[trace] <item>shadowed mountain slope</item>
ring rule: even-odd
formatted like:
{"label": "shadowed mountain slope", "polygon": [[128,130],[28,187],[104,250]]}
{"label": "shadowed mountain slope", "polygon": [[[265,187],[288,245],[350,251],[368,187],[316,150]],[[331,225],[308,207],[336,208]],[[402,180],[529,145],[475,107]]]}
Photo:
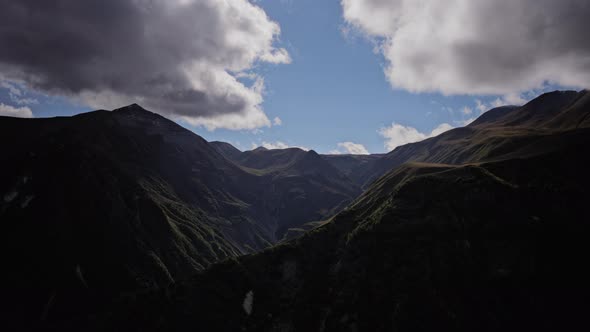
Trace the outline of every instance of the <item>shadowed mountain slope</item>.
{"label": "shadowed mountain slope", "polygon": [[1,247],[3,260],[12,272],[4,276],[11,287],[5,303],[17,303],[5,312],[25,313],[34,317],[66,315],[89,310],[81,298],[96,298],[98,304],[124,292],[164,286],[180,278],[185,278],[219,260],[261,250],[281,240],[289,228],[328,217],[360,194],[358,188],[341,180],[315,152],[304,152],[285,170],[267,175],[255,174],[229,161],[201,137],[158,115],[147,111],[135,104],[113,111],[96,111],[75,116],[45,119],[23,119],[0,117],[0,139],[2,171],[0,175],[0,219],[3,223]]}
{"label": "shadowed mountain slope", "polygon": [[321,155],[324,159],[353,181],[357,186],[362,186],[364,180],[363,176],[365,171],[371,168],[374,163],[385,155],[383,154],[359,155],[339,154],[341,155]]}
{"label": "shadowed mountain slope", "polygon": [[224,154],[224,156],[233,162],[246,172],[268,179],[270,196],[274,197],[273,206],[268,206],[276,213],[282,224],[278,226],[277,233],[283,235],[291,228],[297,229],[305,223],[327,219],[343,208],[361,194],[360,187],[338,169],[314,151],[305,151],[299,148],[277,149],[258,148],[253,150],[238,153],[227,147],[227,143],[212,142],[211,144]]}
{"label": "shadowed mountain slope", "polygon": [[[215,149],[227,158],[246,169],[257,174],[287,171],[301,158],[307,153],[299,148],[273,149],[267,149],[263,147],[259,147],[255,149],[243,152],[240,151],[228,143],[215,141],[210,143]],[[359,188],[363,183],[361,177],[363,172],[371,167],[383,154],[360,155],[340,154],[338,155],[319,155],[328,163],[318,162],[316,167],[321,168],[341,177],[344,176],[348,178],[347,182],[351,182]]]}
{"label": "shadowed mountain slope", "polygon": [[226,160],[212,149],[205,140],[162,117],[133,105],[112,112],[98,111],[67,118],[35,119],[0,118],[0,135],[2,172],[0,176],[0,219],[3,223],[2,242],[2,258],[11,273],[5,274],[10,290],[7,299],[28,298],[27,304],[16,300],[10,310],[42,317],[50,306],[59,316],[59,311],[86,310],[77,300],[90,294],[107,299],[122,292],[163,286],[177,279],[190,275],[216,261],[266,247],[272,242],[272,229],[265,223],[270,217],[257,215],[248,202],[256,203],[260,194],[243,188],[256,188],[254,178]]}
{"label": "shadowed mountain slope", "polygon": [[[25,120],[1,118],[0,124],[5,170],[0,176],[3,262],[9,267],[3,289],[5,309],[0,320],[64,330],[133,330],[298,331],[427,331],[569,330],[583,322],[588,291],[584,263],[588,258],[590,175],[587,170],[590,139],[588,93],[550,93],[533,102],[519,108],[506,108],[467,127],[456,129],[419,143],[405,145],[376,160],[366,174],[390,166],[356,201],[325,223],[309,216],[327,216],[319,206],[327,202],[346,202],[350,188],[358,188],[344,172],[358,161],[337,167],[313,151],[281,151],[258,149],[252,152],[247,167],[216,152],[220,149],[169,121],[133,106],[112,113],[100,111],[69,118]],[[289,237],[292,222],[305,229],[320,225],[298,239],[236,259],[237,255],[279,240],[280,229]],[[224,257],[229,258],[190,278],[184,276]],[[128,292],[144,288],[147,292]]]}
{"label": "shadowed mountain slope", "polygon": [[[127,299],[108,314],[91,320],[90,325],[97,330],[117,328],[128,330],[193,330],[195,326],[205,330],[228,331],[475,331],[572,330],[585,324],[585,302],[590,290],[584,265],[590,253],[587,199],[590,194],[590,175],[587,171],[588,157],[584,152],[590,147],[590,128],[547,135],[563,144],[532,155],[492,162],[457,165],[409,163],[389,172],[377,181],[352,205],[321,227],[292,242],[252,255],[218,264],[188,281],[178,283],[163,291]],[[71,321],[66,326],[85,326],[89,322]]]}
{"label": "shadowed mountain slope", "polygon": [[217,152],[231,160],[233,160],[239,156],[242,152],[229,143],[218,141],[214,141],[209,143]]}

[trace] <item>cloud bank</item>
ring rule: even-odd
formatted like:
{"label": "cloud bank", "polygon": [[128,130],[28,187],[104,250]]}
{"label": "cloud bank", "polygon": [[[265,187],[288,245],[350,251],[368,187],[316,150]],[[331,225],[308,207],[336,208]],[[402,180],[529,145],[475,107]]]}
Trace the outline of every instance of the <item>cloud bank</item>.
{"label": "cloud bank", "polygon": [[119,0],[52,1],[20,0],[0,2],[0,80],[18,83],[48,94],[66,96],[94,108],[113,108],[133,102],[138,102],[147,108],[170,116],[182,118],[193,125],[203,125],[208,128],[251,129],[272,124],[262,109],[264,80],[256,75],[250,75],[251,84],[246,85],[239,74],[249,72],[259,63],[288,64],[291,60],[286,49],[275,47],[280,31],[279,25],[271,20],[261,8],[246,0]]}
{"label": "cloud bank", "polygon": [[270,150],[279,149],[297,148],[301,149],[305,151],[309,151],[310,149],[306,147],[301,146],[297,146],[291,145],[281,141],[271,142],[264,141],[260,144],[252,143],[250,148],[255,149],[259,147],[263,147]]}
{"label": "cloud bank", "polygon": [[30,98],[26,96],[26,92],[20,87],[16,85],[9,82],[4,81],[0,81],[0,88],[6,89],[11,100],[19,105],[38,104],[38,100],[34,98]]}
{"label": "cloud bank", "polygon": [[590,29],[590,0],[451,0],[447,1],[431,0],[341,0],[345,21],[377,42],[378,49],[387,61],[385,73],[392,87],[417,92],[440,92],[444,94],[496,94],[501,95],[538,88],[548,82],[561,85],[584,88],[590,87],[590,45],[587,41],[587,33]]}
{"label": "cloud bank", "polygon": [[0,116],[6,116],[24,118],[32,118],[33,116],[31,109],[28,107],[15,107],[1,103],[0,104]]}
{"label": "cloud bank", "polygon": [[449,130],[454,128],[451,124],[445,123],[440,124],[429,133],[423,133],[417,130],[416,128],[408,126],[404,126],[393,122],[391,126],[381,128],[377,132],[386,139],[384,145],[388,151],[394,150],[396,147],[410,143],[421,141],[428,138],[437,136]]}
{"label": "cloud bank", "polygon": [[352,142],[341,142],[337,144],[338,148],[339,149],[332,150],[327,153],[329,154],[347,154],[362,155],[366,155],[370,154],[369,152],[364,145]]}

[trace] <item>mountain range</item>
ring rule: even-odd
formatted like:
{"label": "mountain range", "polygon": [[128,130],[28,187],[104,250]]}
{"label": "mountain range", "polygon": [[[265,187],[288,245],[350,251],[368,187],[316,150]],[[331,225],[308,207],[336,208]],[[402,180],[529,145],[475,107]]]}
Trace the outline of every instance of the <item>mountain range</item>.
{"label": "mountain range", "polygon": [[566,330],[583,321],[583,304],[588,288],[582,262],[588,259],[588,208],[590,177],[586,169],[590,139],[590,92],[559,91],[542,95],[521,107],[503,107],[490,110],[469,125],[420,142],[407,144],[381,156],[324,155],[298,149],[240,151],[226,142],[209,142],[171,121],[133,104],[114,111],[97,111],[64,118],[40,119],[0,118],[3,172],[0,176],[0,218],[3,222],[2,257],[8,272],[4,274],[2,323],[16,326],[63,330],[350,331],[381,331]]}

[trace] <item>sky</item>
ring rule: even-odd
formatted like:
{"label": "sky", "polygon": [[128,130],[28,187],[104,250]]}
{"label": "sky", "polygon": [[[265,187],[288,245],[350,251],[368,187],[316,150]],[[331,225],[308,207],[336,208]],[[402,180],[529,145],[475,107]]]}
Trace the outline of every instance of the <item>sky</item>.
{"label": "sky", "polygon": [[321,0],[122,0],[46,1],[25,0],[0,4],[0,116],[45,117],[71,115],[96,109],[114,109],[134,102],[169,118],[211,141],[227,141],[244,151],[259,146],[270,148],[301,147],[323,153],[383,153],[409,142],[420,140],[468,123],[484,112],[500,105],[521,105],[542,93],[558,89],[581,89],[590,87],[590,44],[586,42],[585,31],[590,31],[590,1],[578,0],[449,0]]}

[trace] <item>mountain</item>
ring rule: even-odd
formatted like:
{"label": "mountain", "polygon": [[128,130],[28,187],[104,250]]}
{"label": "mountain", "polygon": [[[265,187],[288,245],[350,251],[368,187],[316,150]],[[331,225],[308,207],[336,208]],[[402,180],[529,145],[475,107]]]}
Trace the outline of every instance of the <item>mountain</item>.
{"label": "mountain", "polygon": [[[491,111],[470,125],[418,143],[401,146],[383,157],[331,158],[300,149],[235,151],[226,145],[210,143],[170,121],[133,105],[113,112],[97,111],[68,118],[26,119],[0,118],[1,164],[0,184],[1,256],[6,272],[2,276],[2,325],[19,329],[90,330],[323,331],[378,331],[571,330],[585,322],[588,288],[584,262],[589,259],[587,199],[590,195],[590,174],[587,170],[590,139],[589,94],[585,91],[548,93],[521,107],[508,107]],[[357,199],[361,174],[366,175],[367,190]]]}
{"label": "mountain", "polygon": [[159,287],[192,274],[221,259],[235,256],[270,245],[272,232],[246,202],[257,202],[258,194],[245,191],[244,187],[256,188],[254,178],[228,162],[211,148],[205,140],[160,116],[133,105],[112,112],[97,111],[66,118],[36,119],[0,118],[0,137],[2,172],[0,176],[0,218],[3,222],[2,243],[2,259],[11,272],[4,276],[11,287],[7,297],[15,304],[10,310],[17,314],[34,313],[37,318],[45,315],[51,306],[54,315],[87,310],[80,299],[89,296],[107,301],[122,292]]}
{"label": "mountain", "polygon": [[[215,141],[210,143],[218,152],[239,165],[255,171],[268,173],[280,169],[286,169],[299,158],[304,155],[305,151],[299,148],[271,149],[267,149],[263,147],[259,147],[253,150],[242,152],[228,143]],[[342,154],[335,155],[330,154],[319,156],[334,168],[331,171],[348,178],[348,180],[358,187],[363,186],[363,172],[368,169],[379,159],[385,155],[381,154],[360,155]],[[323,162],[321,167],[327,168]]]}
{"label": "mountain", "polygon": [[[23,119],[0,117],[0,162],[3,166],[0,175],[0,219],[3,223],[1,251],[3,260],[10,272],[2,276],[10,289],[5,291],[6,303],[14,304],[4,312],[25,322],[32,318],[60,317],[93,310],[123,293],[159,288],[189,276],[217,261],[261,250],[283,239],[290,228],[326,218],[358,196],[360,190],[345,180],[314,152],[303,152],[286,168],[263,174],[239,166],[225,158],[214,146],[192,132],[161,116],[134,105],[111,111],[96,111],[69,117],[42,119]],[[231,147],[223,153],[231,153]]]}
{"label": "mountain", "polygon": [[[406,163],[389,171],[372,184],[360,198],[326,223],[297,239],[254,254],[216,264],[192,278],[160,291],[125,298],[103,313],[90,319],[74,319],[57,327],[99,330],[111,329],[145,331],[157,330],[274,331],[469,331],[577,330],[586,325],[587,298],[590,290],[585,263],[590,257],[588,198],[590,194],[590,174],[587,169],[590,144],[590,128],[581,126],[556,129],[552,127],[517,129],[517,136],[501,125],[502,132],[469,144],[461,130],[443,135],[448,153],[464,153],[473,145],[504,147],[494,154],[484,153],[485,157],[498,156],[495,160],[457,165],[419,162]],[[567,111],[577,120],[583,109],[571,103],[557,112],[548,112],[541,124],[567,118]],[[520,119],[514,109],[506,115]],[[453,149],[450,145],[453,139],[459,147]],[[567,120],[558,123],[581,123]]]}
{"label": "mountain", "polygon": [[276,149],[267,149],[262,147],[249,151],[235,153],[237,149],[228,147],[228,143],[211,142],[223,155],[245,171],[266,179],[270,185],[267,189],[269,193],[274,199],[269,204],[269,209],[273,209],[281,222],[276,233],[284,235],[289,232],[288,238],[307,229],[321,221],[326,219],[338,212],[353,200],[361,194],[361,188],[342,172],[314,151],[305,151],[298,148]]}
{"label": "mountain", "polygon": [[364,174],[366,170],[371,169],[372,165],[385,155],[381,154],[361,155],[339,154],[341,155],[322,155],[323,158],[346,176],[350,178],[356,185],[363,186],[365,181]]}
{"label": "mountain", "polygon": [[590,92],[584,90],[580,92],[570,91],[557,91],[544,94],[521,107],[514,107],[510,106],[493,109],[485,113],[468,126],[450,130],[440,135],[420,142],[407,144],[397,148],[380,158],[367,168],[361,170],[359,176],[365,187],[393,168],[397,167],[406,162],[414,161],[460,165],[469,162],[479,162],[511,157],[507,154],[517,155],[522,154],[534,155],[539,147],[543,152],[546,137],[548,133],[570,130],[590,125],[590,120],[587,116],[590,108]]}
{"label": "mountain", "polygon": [[242,152],[229,143],[217,141],[214,141],[209,143],[217,152],[231,160],[232,160],[241,154]]}

